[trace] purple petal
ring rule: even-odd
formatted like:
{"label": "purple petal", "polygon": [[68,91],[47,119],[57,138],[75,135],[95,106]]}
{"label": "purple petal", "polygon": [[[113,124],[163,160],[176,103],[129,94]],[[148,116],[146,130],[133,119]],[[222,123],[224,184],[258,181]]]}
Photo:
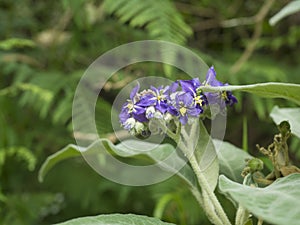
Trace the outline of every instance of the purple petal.
{"label": "purple petal", "polygon": [[130,115],[127,108],[123,108],[120,113],[119,116],[120,121],[122,124],[126,122],[125,121],[130,117]]}
{"label": "purple petal", "polygon": [[156,106],[155,107],[156,109],[163,113],[164,113],[168,110],[168,106],[169,107],[167,103],[163,102],[157,102]]}
{"label": "purple petal", "polygon": [[185,125],[188,121],[188,117],[186,113],[185,115],[180,117],[179,119],[182,125]]}
{"label": "purple petal", "polygon": [[179,86],[178,81],[176,81],[172,83],[169,88],[169,93],[172,94],[170,93],[175,93],[177,90]]}
{"label": "purple petal", "polygon": [[132,101],[138,92],[140,88],[139,82],[132,90],[130,94],[130,98]]}
{"label": "purple petal", "polygon": [[178,110],[173,106],[170,105],[168,108],[168,110],[167,110],[171,115],[178,116],[179,114]]}
{"label": "purple petal", "polygon": [[237,103],[238,101],[234,95],[233,96],[232,92],[228,91],[226,92],[227,98],[225,101],[226,104],[230,106],[231,106]]}
{"label": "purple petal", "polygon": [[140,122],[144,122],[148,121],[148,120],[145,115],[145,113],[139,114],[133,113],[133,117],[138,121]]}
{"label": "purple petal", "polygon": [[216,73],[213,66],[208,70],[206,77],[206,83],[212,86],[224,86],[224,84],[216,79]]}
{"label": "purple petal", "polygon": [[145,113],[146,109],[145,107],[142,107],[138,105],[135,105],[134,108],[133,113],[136,114],[141,114]]}
{"label": "purple petal", "polygon": [[179,106],[180,102],[182,102],[184,106],[189,106],[193,104],[193,97],[188,93],[183,93],[185,94],[180,94],[176,96],[177,98],[176,97],[176,102]]}
{"label": "purple petal", "polygon": [[208,104],[220,104],[221,102],[221,98],[220,93],[205,93],[205,95],[207,99]]}
{"label": "purple petal", "polygon": [[148,95],[144,95],[140,100],[138,103],[139,106],[143,106],[146,107],[152,105],[154,105],[156,102],[157,101],[155,96],[151,94],[146,94]]}
{"label": "purple petal", "polygon": [[189,94],[195,95],[196,91],[194,87],[193,82],[192,80],[183,80],[179,81],[181,85],[183,91],[186,92],[191,93]]}
{"label": "purple petal", "polygon": [[198,78],[195,78],[191,80],[183,80],[179,81],[181,85],[183,91],[191,93],[193,96],[196,95],[196,91],[197,89],[201,84]]}
{"label": "purple petal", "polygon": [[187,110],[187,113],[192,116],[195,117],[199,116],[202,112],[203,110],[199,108],[191,108]]}

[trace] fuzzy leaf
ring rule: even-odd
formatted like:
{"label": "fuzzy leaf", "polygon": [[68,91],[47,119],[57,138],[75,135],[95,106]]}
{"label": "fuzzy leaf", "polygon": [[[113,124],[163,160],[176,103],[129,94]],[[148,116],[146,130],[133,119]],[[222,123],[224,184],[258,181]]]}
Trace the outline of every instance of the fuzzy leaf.
{"label": "fuzzy leaf", "polygon": [[56,225],[109,225],[142,225],[140,224],[147,225],[173,225],[170,223],[162,222],[162,221],[158,219],[140,215],[128,214],[112,214],[108,215],[104,215],[85,217],[73,219]]}
{"label": "fuzzy leaf", "polygon": [[[86,148],[80,147],[72,144],[67,146],[53,155],[49,156],[42,166],[39,172],[39,181],[42,182],[45,176],[49,171],[52,168],[59,162],[69,158],[81,156],[83,152],[86,156],[90,154],[93,157],[97,156],[100,160],[101,159],[100,155],[107,151],[114,155],[127,158],[132,157],[145,156],[153,162],[153,161],[157,163],[159,167],[165,171],[173,173],[177,171],[177,165],[184,165],[177,174],[180,177],[187,182],[190,187],[197,185],[196,184],[195,178],[191,168],[179,157],[172,157],[169,161],[167,157],[176,150],[172,145],[168,144],[162,144],[158,145],[146,142],[134,140],[126,140],[117,145],[115,145],[107,139],[100,139]],[[149,148],[153,150],[149,151],[143,151],[143,149],[149,149]]]}
{"label": "fuzzy leaf", "polygon": [[280,108],[277,106],[275,106],[272,110],[270,114],[271,117],[276,124],[280,124],[283,121],[288,121],[291,127],[291,132],[300,138],[300,108]]}
{"label": "fuzzy leaf", "polygon": [[201,121],[200,124],[200,132],[198,144],[196,151],[199,150],[196,154],[196,157],[199,163],[199,166],[202,172],[204,173],[207,180],[213,190],[216,188],[218,180],[219,172],[219,167],[217,155],[214,144],[203,123]]}
{"label": "fuzzy leaf", "polygon": [[225,91],[238,91],[247,92],[268,98],[283,98],[291,101],[296,103],[300,105],[300,85],[298,84],[282,83],[271,82],[267,83],[261,83],[249,85],[231,85],[218,87],[204,86],[200,88],[204,91],[212,92]]}
{"label": "fuzzy leaf", "polygon": [[252,213],[257,217],[262,219],[268,223],[281,225],[284,224],[289,224],[294,225],[299,224],[300,218],[300,210],[299,206],[300,198],[300,174],[292,174],[288,176],[277,180],[273,183],[265,188],[255,188],[237,183],[230,180],[223,175],[220,176],[219,181],[219,187],[222,192],[238,203]]}
{"label": "fuzzy leaf", "polygon": [[245,163],[245,159],[250,159],[253,157],[243,150],[227,142],[223,142],[219,140],[215,139],[213,140],[215,145],[215,146],[219,146],[216,150],[219,162],[220,168],[220,174],[224,174],[225,175],[232,180],[237,182],[242,184],[243,178],[241,175],[241,171],[242,172],[246,164]]}

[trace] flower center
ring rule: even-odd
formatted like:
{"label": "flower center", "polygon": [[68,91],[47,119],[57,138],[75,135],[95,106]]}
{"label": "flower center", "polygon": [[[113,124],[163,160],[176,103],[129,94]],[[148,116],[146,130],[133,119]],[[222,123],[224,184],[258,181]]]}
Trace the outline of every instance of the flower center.
{"label": "flower center", "polygon": [[194,97],[195,105],[199,104],[201,107],[203,104],[203,99],[201,99],[201,96],[197,96],[195,98]]}
{"label": "flower center", "polygon": [[223,99],[228,100],[227,92],[225,91],[223,91],[221,95]]}
{"label": "flower center", "polygon": [[180,110],[179,110],[181,115],[184,116],[186,113],[187,109],[185,107],[181,107]]}
{"label": "flower center", "polygon": [[130,112],[132,112],[134,108],[134,104],[131,102],[129,102],[126,107],[128,108]]}

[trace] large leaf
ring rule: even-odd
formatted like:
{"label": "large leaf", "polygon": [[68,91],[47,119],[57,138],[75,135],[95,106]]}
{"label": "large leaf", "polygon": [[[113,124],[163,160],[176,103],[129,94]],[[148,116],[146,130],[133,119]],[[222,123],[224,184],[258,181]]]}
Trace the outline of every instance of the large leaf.
{"label": "large leaf", "polygon": [[269,20],[270,25],[274,26],[275,24],[284,18],[299,11],[300,11],[300,0],[295,0],[297,1],[292,1],[285,6],[276,14]]}
{"label": "large leaf", "polygon": [[243,150],[227,142],[223,142],[219,140],[215,139],[213,141],[215,145],[215,146],[219,146],[216,150],[219,162],[220,168],[220,174],[223,174],[230,178],[230,179],[239,183],[242,183],[243,179],[241,175],[242,172],[245,166],[245,161],[246,159],[250,159],[253,157]]}
{"label": "large leaf", "polygon": [[271,82],[269,83],[263,83],[248,85],[231,85],[219,87],[215,87],[205,86],[201,87],[202,90],[207,91],[213,92],[224,91],[238,91],[247,92],[268,98],[283,98],[291,101],[296,103],[300,105],[300,85],[296,84],[282,83]]}
{"label": "large leaf", "polygon": [[300,218],[300,209],[299,205],[300,199],[300,174],[292,174],[288,176],[277,180],[272,184],[264,188],[255,188],[237,183],[230,180],[223,175],[220,176],[219,181],[219,187],[222,192],[227,195],[231,198],[256,216],[270,223],[280,225],[285,224],[294,225],[299,224]]}
{"label": "large leaf", "polygon": [[62,223],[56,224],[59,225],[142,225],[173,225],[170,223],[162,222],[162,221],[158,219],[140,215],[128,214],[112,214],[108,215],[104,215],[96,216],[85,217],[74,219]]}
{"label": "large leaf", "polygon": [[[168,144],[161,144],[159,145],[137,140],[126,140],[117,145],[115,145],[107,139],[100,139],[86,148],[80,147],[72,144],[67,146],[53,155],[49,156],[42,166],[39,172],[39,180],[42,182],[45,176],[49,171],[52,168],[58,163],[66,159],[74,157],[82,156],[83,153],[85,157],[90,155],[92,157],[101,160],[101,154],[107,151],[114,155],[128,158],[129,157],[145,156],[152,161],[156,162],[160,168],[167,172],[174,173],[178,171],[178,165],[184,165],[177,174],[180,177],[187,182],[189,186],[195,187],[196,181],[193,173],[191,168],[186,163],[183,159],[178,156],[177,157],[173,157],[168,160],[168,156],[173,153],[174,153],[175,149],[172,145]],[[146,148],[147,149],[151,148],[151,151],[142,151]]]}
{"label": "large leaf", "polygon": [[300,138],[300,108],[280,108],[277,106],[275,106],[272,110],[270,114],[271,117],[276,124],[280,124],[281,122],[286,120],[287,121],[290,123],[291,127],[291,132]]}

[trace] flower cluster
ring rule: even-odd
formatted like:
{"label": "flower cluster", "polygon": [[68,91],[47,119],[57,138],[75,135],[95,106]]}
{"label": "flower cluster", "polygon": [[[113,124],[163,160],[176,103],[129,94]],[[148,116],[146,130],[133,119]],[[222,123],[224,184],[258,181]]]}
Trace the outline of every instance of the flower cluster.
{"label": "flower cluster", "polygon": [[216,72],[212,66],[207,73],[206,80],[202,83],[196,78],[189,80],[180,80],[173,83],[169,86],[161,86],[157,88],[152,86],[150,89],[139,92],[140,87],[139,84],[131,91],[130,98],[122,107],[119,117],[122,127],[135,135],[147,135],[149,132],[148,122],[152,120],[157,119],[169,124],[172,120],[175,123],[179,121],[183,126],[193,118],[199,118],[205,111],[208,107],[208,105],[217,104],[222,110],[227,105],[231,106],[238,102],[234,95],[229,91],[218,92],[210,93],[204,92],[199,88],[202,86],[223,86],[229,84],[224,84],[216,79]]}

